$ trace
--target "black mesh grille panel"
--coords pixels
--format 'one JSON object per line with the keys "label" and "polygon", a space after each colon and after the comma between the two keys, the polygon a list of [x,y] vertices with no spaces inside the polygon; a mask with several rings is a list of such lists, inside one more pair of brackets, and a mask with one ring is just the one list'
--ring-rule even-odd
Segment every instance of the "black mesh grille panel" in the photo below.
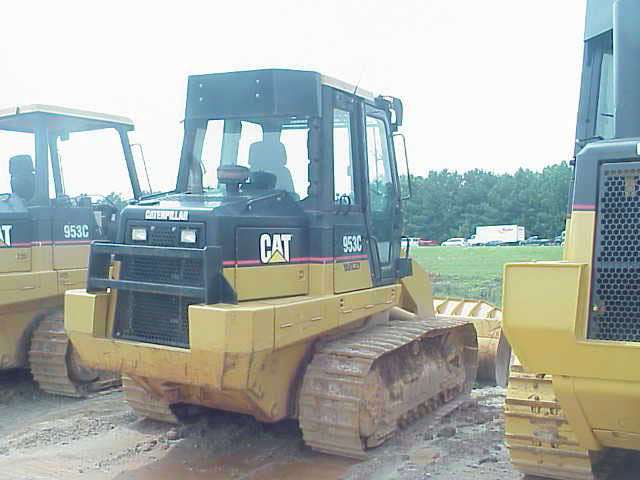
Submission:
{"label": "black mesh grille panel", "polygon": [[166,258],[160,257],[155,258],[149,257],[133,257],[125,260],[122,268],[121,279],[144,282],[164,283],[198,287],[203,286],[204,280],[202,272],[202,266],[197,260],[187,259]]}
{"label": "black mesh grille panel", "polygon": [[[121,290],[118,294],[114,333],[116,337],[149,343],[189,348],[188,306],[199,300],[184,296]],[[126,256],[121,259],[120,279],[137,282],[145,282],[193,287],[203,287],[205,282],[202,262],[197,260],[171,257]],[[134,227],[145,227],[147,231],[147,241],[143,245],[163,247],[197,247],[204,244],[204,228],[202,224],[181,224],[170,222],[137,222],[129,225],[127,239],[131,238],[130,230]],[[184,228],[194,229],[197,233],[197,243],[188,245],[180,243],[180,231]]]}
{"label": "black mesh grille panel", "polygon": [[601,170],[597,211],[597,223],[592,292],[592,305],[588,335],[590,339],[640,342],[640,231],[638,227],[640,216],[640,202],[638,181],[640,176],[640,163],[635,163],[605,164]]}
{"label": "black mesh grille panel", "polygon": [[118,295],[118,301],[115,337],[157,344],[189,348],[188,305],[195,303],[193,298],[138,292],[122,291]]}

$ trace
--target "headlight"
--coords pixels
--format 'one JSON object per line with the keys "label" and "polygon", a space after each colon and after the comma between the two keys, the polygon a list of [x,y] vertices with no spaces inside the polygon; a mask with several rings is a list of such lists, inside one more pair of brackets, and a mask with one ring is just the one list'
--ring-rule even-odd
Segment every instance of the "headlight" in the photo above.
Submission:
{"label": "headlight", "polygon": [[145,228],[132,228],[131,235],[132,240],[135,241],[146,241],[147,239],[147,229]]}
{"label": "headlight", "polygon": [[184,229],[182,230],[181,231],[181,243],[186,243],[195,244],[197,240],[197,235],[196,230],[192,229]]}

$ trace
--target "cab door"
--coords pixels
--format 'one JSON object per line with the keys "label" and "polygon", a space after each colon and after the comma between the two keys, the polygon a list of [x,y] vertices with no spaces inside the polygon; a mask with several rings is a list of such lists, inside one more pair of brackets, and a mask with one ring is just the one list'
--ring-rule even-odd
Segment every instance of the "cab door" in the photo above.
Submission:
{"label": "cab door", "polygon": [[391,139],[391,131],[387,111],[369,106],[365,106],[365,131],[367,175],[366,189],[367,193],[367,225],[369,233],[369,248],[374,275],[374,284],[379,285],[391,283],[397,279],[397,265],[400,254],[401,220],[400,199],[395,161]]}

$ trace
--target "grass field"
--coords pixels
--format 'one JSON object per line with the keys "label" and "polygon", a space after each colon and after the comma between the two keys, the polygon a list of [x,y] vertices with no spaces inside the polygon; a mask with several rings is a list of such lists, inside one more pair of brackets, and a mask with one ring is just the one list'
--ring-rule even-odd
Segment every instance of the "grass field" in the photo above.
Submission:
{"label": "grass field", "polygon": [[531,247],[521,247],[479,247],[469,248],[447,247],[419,247],[411,249],[411,256],[431,273],[435,296],[442,296],[484,299],[497,305],[501,305],[502,274],[503,264],[512,262],[558,260],[562,258],[562,247],[539,246]]}

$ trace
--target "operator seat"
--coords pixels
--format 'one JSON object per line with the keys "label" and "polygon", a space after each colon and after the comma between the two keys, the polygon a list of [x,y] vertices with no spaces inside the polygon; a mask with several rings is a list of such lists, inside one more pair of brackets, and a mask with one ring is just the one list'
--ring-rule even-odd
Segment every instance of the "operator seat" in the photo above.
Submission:
{"label": "operator seat", "polygon": [[283,190],[293,193],[295,192],[294,185],[290,171],[286,166],[287,160],[287,156],[285,146],[275,137],[268,135],[264,140],[253,143],[250,147],[249,152],[249,165],[252,172],[256,172],[261,171],[270,173],[276,176],[276,189]]}
{"label": "operator seat", "polygon": [[9,163],[9,171],[11,178],[11,185],[12,193],[20,197],[25,201],[29,201],[33,198],[35,191],[35,175],[33,161],[31,155],[18,155],[10,158]]}

